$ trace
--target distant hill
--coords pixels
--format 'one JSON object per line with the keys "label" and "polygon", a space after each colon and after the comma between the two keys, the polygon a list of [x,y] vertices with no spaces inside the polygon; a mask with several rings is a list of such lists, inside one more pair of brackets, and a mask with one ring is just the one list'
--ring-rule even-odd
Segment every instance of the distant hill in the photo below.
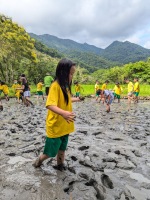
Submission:
{"label": "distant hill", "polygon": [[150,50],[142,47],[139,45],[126,41],[124,42],[115,41],[106,48],[102,51],[100,53],[101,56],[105,58],[114,62],[117,62],[125,64],[130,62],[134,62],[147,59],[149,56],[150,58]]}
{"label": "distant hill", "polygon": [[38,35],[31,33],[29,33],[31,37],[32,37],[40,41],[49,47],[52,48],[59,50],[60,52],[68,54],[70,50],[71,52],[72,50],[84,52],[90,52],[99,55],[102,49],[94,46],[95,45],[90,45],[86,43],[82,44],[69,39],[61,39],[55,36],[50,35],[48,34]]}
{"label": "distant hill", "polygon": [[84,68],[90,68],[90,72],[92,72],[96,69],[104,68],[108,68],[116,65],[120,65],[125,64],[130,62],[134,62],[142,60],[146,60],[150,55],[150,49],[148,49],[144,48],[139,45],[129,42],[128,41],[124,42],[115,41],[106,48],[104,49],[96,47],[97,46],[86,44],[88,43],[81,44],[69,39],[61,39],[55,36],[49,35],[48,34],[38,35],[31,33],[29,33],[31,37],[32,37],[46,45],[48,47],[56,50],[67,57],[73,59],[73,60],[77,60],[84,65],[88,65],[88,66]]}

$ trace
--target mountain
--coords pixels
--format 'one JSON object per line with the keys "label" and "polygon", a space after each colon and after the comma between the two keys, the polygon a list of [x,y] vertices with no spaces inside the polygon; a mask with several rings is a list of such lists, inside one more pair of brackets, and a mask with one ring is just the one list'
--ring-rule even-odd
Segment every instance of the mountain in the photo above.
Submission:
{"label": "mountain", "polygon": [[93,45],[90,45],[86,43],[82,44],[69,39],[61,39],[55,36],[50,35],[48,34],[38,35],[31,33],[29,33],[31,37],[32,37],[40,41],[46,45],[50,48],[52,48],[56,49],[62,53],[68,54],[69,52],[73,50],[77,51],[93,53],[99,55],[99,54],[102,49],[97,47]]}
{"label": "mountain", "polygon": [[139,45],[126,41],[124,42],[115,41],[106,48],[102,51],[100,53],[101,56],[109,60],[114,62],[118,62],[124,64],[131,62],[134,62],[147,59],[149,56],[150,58],[150,50],[142,47]]}
{"label": "mountain", "polygon": [[90,72],[92,72],[96,69],[105,68],[109,68],[116,65],[122,65],[131,62],[136,62],[142,60],[146,60],[149,56],[150,58],[150,49],[147,49],[138,45],[127,41],[123,42],[115,41],[106,48],[105,49],[99,48],[93,45],[90,45],[86,43],[82,44],[69,39],[61,39],[55,36],[50,35],[46,34],[42,35],[37,35],[29,32],[30,36],[46,45],[48,47],[57,50],[57,52],[71,59],[76,60],[78,64],[82,64],[82,66],[86,66],[88,67],[84,67],[89,70],[90,68]]}

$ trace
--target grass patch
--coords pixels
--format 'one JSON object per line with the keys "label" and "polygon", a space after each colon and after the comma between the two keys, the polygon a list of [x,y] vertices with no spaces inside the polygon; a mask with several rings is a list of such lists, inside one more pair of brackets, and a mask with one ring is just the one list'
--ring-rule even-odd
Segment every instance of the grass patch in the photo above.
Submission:
{"label": "grass patch", "polygon": [[[83,87],[84,91],[81,90],[81,95],[86,96],[86,95],[90,95],[94,94],[94,85],[80,85]],[[150,96],[150,85],[146,85],[142,84],[144,85],[140,85],[140,92],[139,96]],[[123,89],[122,96],[126,96],[127,94],[127,84],[125,85],[121,85],[121,86]],[[36,94],[36,85],[32,85],[30,86],[31,90],[31,94]],[[12,97],[14,96],[14,90],[11,88],[9,88],[9,96]],[[114,88],[114,84],[108,84],[108,89],[112,90]],[[75,94],[74,86],[72,86],[72,93]],[[43,86],[43,91],[45,94],[45,89]],[[2,96],[4,96],[3,94],[2,92]]]}

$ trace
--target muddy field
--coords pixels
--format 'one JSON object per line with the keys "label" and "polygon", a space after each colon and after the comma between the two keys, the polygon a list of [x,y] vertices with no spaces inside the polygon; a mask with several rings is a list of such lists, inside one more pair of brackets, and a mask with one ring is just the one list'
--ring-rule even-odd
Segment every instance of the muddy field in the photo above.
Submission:
{"label": "muddy field", "polygon": [[130,110],[128,111],[126,100],[122,100],[121,104],[113,103],[110,114],[105,112],[105,108],[101,103],[96,103],[94,99],[87,99],[84,102],[74,103],[73,106],[77,117],[75,123],[76,131],[70,135],[69,140],[65,163],[67,167],[66,171],[61,172],[52,168],[56,163],[56,159],[49,159],[45,161],[41,168],[35,169],[32,165],[33,162],[43,149],[45,138],[45,124],[46,110],[42,101],[38,105],[35,100],[35,108],[22,107],[12,99],[7,103],[9,104],[4,103],[4,111],[0,113],[0,199],[3,200],[98,200],[133,200],[150,200],[150,101],[140,101],[137,105],[132,104]]}

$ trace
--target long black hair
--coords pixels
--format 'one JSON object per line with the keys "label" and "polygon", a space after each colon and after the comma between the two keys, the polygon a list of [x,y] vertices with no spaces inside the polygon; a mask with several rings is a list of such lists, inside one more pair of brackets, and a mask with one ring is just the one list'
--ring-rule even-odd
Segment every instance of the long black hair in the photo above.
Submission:
{"label": "long black hair", "polygon": [[69,78],[70,70],[72,66],[75,66],[75,62],[74,64],[71,60],[65,59],[61,59],[63,60],[60,60],[58,64],[56,69],[56,73],[55,80],[57,80],[62,90],[66,104],[68,104],[69,99],[68,98],[68,91],[69,91],[71,95],[71,87],[72,83],[73,82],[69,83]]}

